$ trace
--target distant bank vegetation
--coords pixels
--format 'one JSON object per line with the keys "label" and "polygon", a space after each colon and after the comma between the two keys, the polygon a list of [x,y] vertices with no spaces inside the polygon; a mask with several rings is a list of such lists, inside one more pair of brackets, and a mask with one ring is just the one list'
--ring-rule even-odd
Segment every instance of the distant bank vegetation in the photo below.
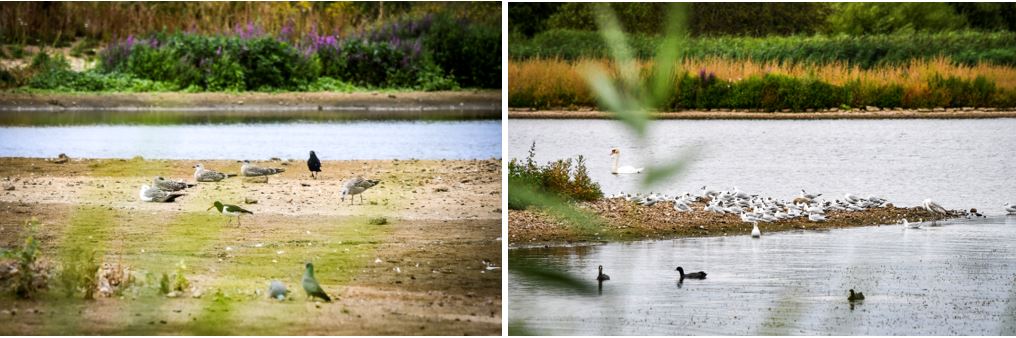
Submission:
{"label": "distant bank vegetation", "polygon": [[[368,88],[439,90],[500,87],[501,43],[499,6],[484,4],[402,3],[142,3],[19,3],[4,7],[0,29],[7,45],[0,49],[0,58],[25,58],[25,43],[42,46],[26,67],[0,67],[0,87],[25,87],[33,89],[67,91],[347,91]],[[94,60],[95,66],[84,71],[73,71],[63,54],[54,51],[71,45],[70,55]],[[38,31],[24,28],[46,16],[66,19]]]}
{"label": "distant bank vegetation", "polygon": [[[770,4],[756,3],[718,4],[693,3],[681,49],[680,71],[675,73],[675,88],[669,99],[656,110],[725,109],[798,110],[873,106],[887,108],[984,107],[1016,108],[1016,5],[1009,3],[788,3]],[[549,108],[596,107],[597,101],[591,94],[583,74],[588,67],[602,67],[616,73],[606,45],[597,31],[591,4],[571,3],[563,4],[509,4],[509,105],[513,107]],[[628,42],[644,74],[649,74],[653,64],[650,60],[663,38],[659,35],[666,4],[611,4],[628,35]]]}

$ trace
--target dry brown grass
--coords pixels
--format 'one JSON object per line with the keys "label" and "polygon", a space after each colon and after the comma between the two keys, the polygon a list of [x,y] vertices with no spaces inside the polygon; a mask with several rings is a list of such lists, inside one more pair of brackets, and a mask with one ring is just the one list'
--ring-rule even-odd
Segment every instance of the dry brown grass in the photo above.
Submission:
{"label": "dry brown grass", "polygon": [[[981,74],[994,82],[1002,89],[1016,89],[1016,68],[989,64],[980,64],[973,66],[956,65],[947,58],[938,58],[930,60],[914,60],[904,66],[891,66],[866,69],[837,62],[821,65],[790,63],[782,64],[774,61],[764,62],[718,58],[708,58],[699,60],[689,60],[682,63],[681,68],[693,72],[703,69],[715,73],[719,79],[737,80],[772,73],[783,74],[797,77],[814,76],[824,81],[838,85],[854,80],[876,84],[899,84],[916,91],[927,90],[929,78],[935,75],[972,79]],[[589,91],[583,76],[583,70],[590,66],[614,69],[613,62],[605,60],[582,60],[573,62],[556,59],[534,59],[522,61],[509,61],[508,66],[508,92],[529,92],[535,96],[549,96],[545,94],[567,90],[579,98],[589,97]],[[652,62],[640,61],[637,66],[645,72],[652,66]]]}
{"label": "dry brown grass", "polygon": [[[907,95],[919,95],[928,91],[928,80],[935,75],[946,77],[953,76],[964,79],[971,79],[982,76],[994,82],[1000,90],[1016,90],[1016,68],[989,64],[981,64],[970,66],[956,64],[947,58],[938,58],[927,60],[914,60],[904,66],[889,66],[866,69],[840,62],[819,65],[798,63],[760,62],[749,60],[735,60],[715,57],[681,62],[681,69],[693,72],[704,70],[714,73],[720,79],[736,81],[754,76],[761,76],[768,73],[781,74],[797,77],[814,77],[830,84],[841,85],[854,80],[875,86],[898,84],[903,86]],[[593,105],[595,98],[591,96],[583,74],[587,67],[600,67],[613,74],[615,68],[612,62],[601,59],[589,59],[574,61],[555,59],[532,59],[521,61],[510,61],[508,67],[509,102],[516,101],[545,103],[543,107],[566,107],[572,105]],[[636,63],[644,74],[652,67],[652,61],[640,61]]]}

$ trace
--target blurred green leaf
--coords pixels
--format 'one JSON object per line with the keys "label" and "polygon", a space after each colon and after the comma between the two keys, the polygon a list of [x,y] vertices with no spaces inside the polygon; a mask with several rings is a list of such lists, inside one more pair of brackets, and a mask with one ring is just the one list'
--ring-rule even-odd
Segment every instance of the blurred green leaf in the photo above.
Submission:
{"label": "blurred green leaf", "polygon": [[619,82],[612,81],[603,70],[595,70],[588,72],[587,78],[594,93],[603,107],[615,114],[616,118],[628,126],[639,136],[644,136],[649,115],[642,101],[639,97],[642,85],[637,64],[627,43],[625,35],[615,15],[610,9],[609,5],[604,3],[596,5],[597,13],[597,22],[600,28],[601,34],[612,56],[619,75]]}
{"label": "blurred green leaf", "polygon": [[595,284],[590,281],[579,279],[555,266],[530,263],[528,260],[513,255],[509,251],[508,265],[510,271],[528,279],[543,287],[555,288],[565,292],[594,296],[596,292]]}
{"label": "blurred green leaf", "polygon": [[513,321],[508,324],[508,336],[532,336],[539,335],[529,330],[526,326],[525,326],[523,322],[519,321]]}
{"label": "blurred green leaf", "polygon": [[654,63],[654,68],[651,91],[652,95],[648,106],[658,109],[662,109],[674,90],[674,79],[679,70],[677,66],[682,58],[680,47],[683,43],[686,33],[683,23],[686,22],[686,15],[688,11],[688,5],[681,3],[670,4],[665,39],[658,49]]}
{"label": "blurred green leaf", "polygon": [[685,151],[672,160],[664,161],[664,164],[649,167],[646,171],[642,184],[642,188],[650,188],[660,183],[685,170],[688,164],[693,163],[698,151],[694,148]]}
{"label": "blurred green leaf", "polygon": [[574,206],[570,203],[554,195],[542,192],[532,185],[510,178],[508,183],[511,195],[524,205],[532,205],[540,207],[549,214],[560,218],[571,226],[576,227],[580,232],[591,233],[596,232],[600,227],[602,223],[597,216]]}
{"label": "blurred green leaf", "polygon": [[590,69],[587,73],[587,79],[600,105],[608,111],[613,113],[616,118],[634,131],[638,136],[644,136],[648,121],[648,113],[636,104],[632,104],[632,99],[624,93],[622,89],[615,87],[612,80],[607,76],[603,70],[597,69]]}

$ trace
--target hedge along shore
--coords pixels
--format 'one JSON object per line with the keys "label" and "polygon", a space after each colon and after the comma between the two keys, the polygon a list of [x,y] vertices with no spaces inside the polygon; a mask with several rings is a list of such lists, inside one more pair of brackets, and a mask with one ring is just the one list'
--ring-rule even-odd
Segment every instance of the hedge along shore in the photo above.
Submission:
{"label": "hedge along shore", "polygon": [[[738,120],[754,120],[763,119],[770,120],[821,119],[957,119],[980,118],[1016,118],[1016,109],[1008,109],[1002,110],[991,108],[966,108],[956,109],[905,110],[866,110],[854,109],[849,111],[835,110],[804,112],[767,112],[736,110],[687,111],[673,112],[656,112],[651,114],[654,119],[665,120],[704,120],[715,119]],[[539,110],[509,109],[507,118],[514,119],[614,119],[613,113],[588,109],[584,110]]]}
{"label": "hedge along shore", "polygon": [[333,111],[381,111],[404,110],[431,111],[470,111],[485,112],[491,118],[501,117],[501,94],[499,90],[479,90],[472,91],[416,92],[358,92],[354,93],[310,92],[263,93],[253,92],[229,93],[189,93],[167,92],[145,93],[8,93],[0,92],[0,111],[86,111],[91,110],[114,111],[306,111],[314,110]]}

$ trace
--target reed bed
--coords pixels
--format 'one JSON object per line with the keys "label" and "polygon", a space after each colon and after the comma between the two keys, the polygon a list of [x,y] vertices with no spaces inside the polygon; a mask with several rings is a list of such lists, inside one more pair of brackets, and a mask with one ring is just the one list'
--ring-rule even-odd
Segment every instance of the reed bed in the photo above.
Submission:
{"label": "reed bed", "polygon": [[[975,101],[986,106],[1010,107],[1016,94],[1016,68],[985,63],[970,65],[959,64],[945,57],[912,60],[908,63],[896,66],[886,65],[867,69],[839,61],[820,64],[743,60],[715,57],[688,59],[680,63],[681,74],[674,73],[680,86],[683,75],[694,79],[696,74],[702,77],[713,76],[728,87],[745,81],[777,76],[798,80],[824,83],[843,90],[857,92],[886,90],[903,91],[897,107],[918,108],[923,107],[950,106],[959,102],[941,96],[955,97],[975,84],[986,88],[992,97]],[[609,60],[587,58],[571,61],[552,57],[551,59],[510,60],[508,68],[509,105],[513,107],[554,108],[584,107],[596,106],[596,99],[590,92],[584,74],[590,67],[599,67],[616,76],[616,66]],[[856,93],[842,98],[837,105],[863,106],[870,103]],[[647,75],[654,64],[650,61],[636,61],[637,67]],[[677,106],[673,108],[765,108],[761,107],[735,107],[718,103],[712,106],[690,107]],[[881,94],[873,93],[873,97]]]}

